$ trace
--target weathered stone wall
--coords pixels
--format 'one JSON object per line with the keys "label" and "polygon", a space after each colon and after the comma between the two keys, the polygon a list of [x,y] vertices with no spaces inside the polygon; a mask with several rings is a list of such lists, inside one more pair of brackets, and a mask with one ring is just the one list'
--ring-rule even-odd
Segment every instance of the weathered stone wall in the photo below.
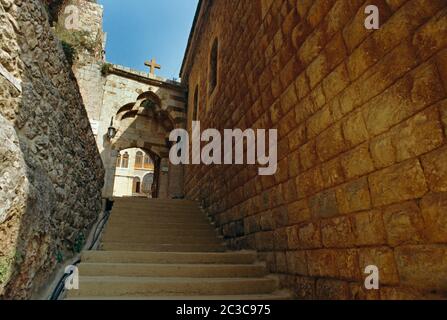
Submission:
{"label": "weathered stone wall", "polygon": [[[356,299],[396,299],[426,297],[432,294],[447,297],[447,141],[447,2],[443,0],[289,0],[235,1],[215,0],[206,14],[199,18],[182,79],[189,85],[189,117],[191,121],[194,87],[199,86],[199,118],[202,128],[277,128],[279,133],[279,169],[275,176],[257,176],[257,166],[186,166],[186,188],[189,198],[201,200],[232,248],[253,248],[259,250],[271,270],[282,275],[284,285],[292,288],[299,298]],[[216,92],[208,96],[207,83],[209,54],[215,36],[219,39],[219,72]],[[365,5],[376,4],[380,8],[381,28],[375,32],[364,29]],[[380,291],[366,291],[363,286],[364,270],[367,265],[378,265],[380,272]]]}
{"label": "weathered stone wall", "polygon": [[[76,58],[73,65],[73,69],[89,118],[92,122],[99,121],[105,82],[105,78],[102,73],[105,62],[105,51],[106,35],[103,31],[103,6],[99,4],[83,0],[69,0],[64,3],[60,10],[57,24],[55,28],[57,35],[72,45],[76,51]],[[76,7],[78,11],[78,22],[75,29],[67,29],[67,26],[71,26],[73,12],[65,9],[69,6]]]}
{"label": "weathered stone wall", "polygon": [[69,258],[81,247],[101,209],[101,190],[103,182],[103,168],[76,81],[65,58],[62,48],[49,26],[45,9],[39,0],[0,0],[0,64],[13,76],[21,82],[21,89],[12,85],[6,78],[0,75],[0,134],[2,143],[0,152],[0,298],[28,298],[45,282],[60,262]]}

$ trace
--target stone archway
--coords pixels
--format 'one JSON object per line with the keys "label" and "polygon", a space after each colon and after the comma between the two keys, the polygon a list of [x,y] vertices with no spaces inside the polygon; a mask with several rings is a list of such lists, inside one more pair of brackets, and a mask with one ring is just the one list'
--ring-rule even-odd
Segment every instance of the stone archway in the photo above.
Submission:
{"label": "stone archway", "polygon": [[[110,163],[115,165],[117,156],[121,150],[132,148],[139,148],[145,150],[151,157],[154,161],[155,168],[154,177],[154,184],[152,197],[166,198],[177,195],[179,189],[183,189],[178,185],[183,183],[183,173],[177,168],[170,170],[169,155],[169,135],[172,130],[178,127],[180,123],[183,123],[183,114],[164,105],[162,100],[151,90],[140,95],[135,103],[130,103],[125,105],[118,110],[114,118],[114,126],[117,131],[116,136],[109,141],[108,145],[110,156]],[[106,180],[104,192],[105,197],[113,197],[115,167],[110,165],[106,173]],[[170,193],[170,186],[175,191]]]}

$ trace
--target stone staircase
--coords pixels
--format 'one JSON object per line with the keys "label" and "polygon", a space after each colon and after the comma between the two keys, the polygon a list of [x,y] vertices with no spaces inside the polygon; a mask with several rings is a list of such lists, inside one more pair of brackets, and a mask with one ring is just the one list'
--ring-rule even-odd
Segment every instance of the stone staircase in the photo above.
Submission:
{"label": "stone staircase", "polygon": [[102,238],[101,250],[83,252],[79,269],[79,290],[70,290],[67,299],[93,299],[97,300],[126,299],[227,300],[269,300],[288,299],[292,296],[287,292],[278,290],[278,279],[268,274],[264,264],[258,261],[256,252],[247,251],[233,252],[226,251],[223,239],[219,237],[207,218],[195,202],[184,200],[169,200],[130,198],[116,199],[111,216]]}

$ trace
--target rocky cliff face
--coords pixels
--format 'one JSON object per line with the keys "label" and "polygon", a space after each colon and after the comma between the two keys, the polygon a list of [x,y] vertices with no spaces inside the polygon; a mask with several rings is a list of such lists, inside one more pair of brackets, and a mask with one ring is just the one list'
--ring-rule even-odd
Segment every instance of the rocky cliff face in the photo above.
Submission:
{"label": "rocky cliff face", "polygon": [[40,0],[0,0],[0,142],[0,244],[0,298],[28,298],[44,283],[58,264],[79,250],[101,208],[101,190],[103,182],[103,168],[78,87],[65,57],[59,41],[54,36],[47,21],[48,15]]}

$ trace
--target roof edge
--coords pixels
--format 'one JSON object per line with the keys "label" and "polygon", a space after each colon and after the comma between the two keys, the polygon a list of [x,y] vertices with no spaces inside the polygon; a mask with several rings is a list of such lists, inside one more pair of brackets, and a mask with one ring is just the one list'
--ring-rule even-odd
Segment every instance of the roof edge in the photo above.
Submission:
{"label": "roof edge", "polygon": [[187,45],[183,59],[179,75],[180,78],[182,78],[182,75],[186,66],[187,59],[189,56],[192,44],[193,37],[195,33],[201,10],[204,3],[204,0],[199,0],[195,14],[192,26],[190,32]]}

